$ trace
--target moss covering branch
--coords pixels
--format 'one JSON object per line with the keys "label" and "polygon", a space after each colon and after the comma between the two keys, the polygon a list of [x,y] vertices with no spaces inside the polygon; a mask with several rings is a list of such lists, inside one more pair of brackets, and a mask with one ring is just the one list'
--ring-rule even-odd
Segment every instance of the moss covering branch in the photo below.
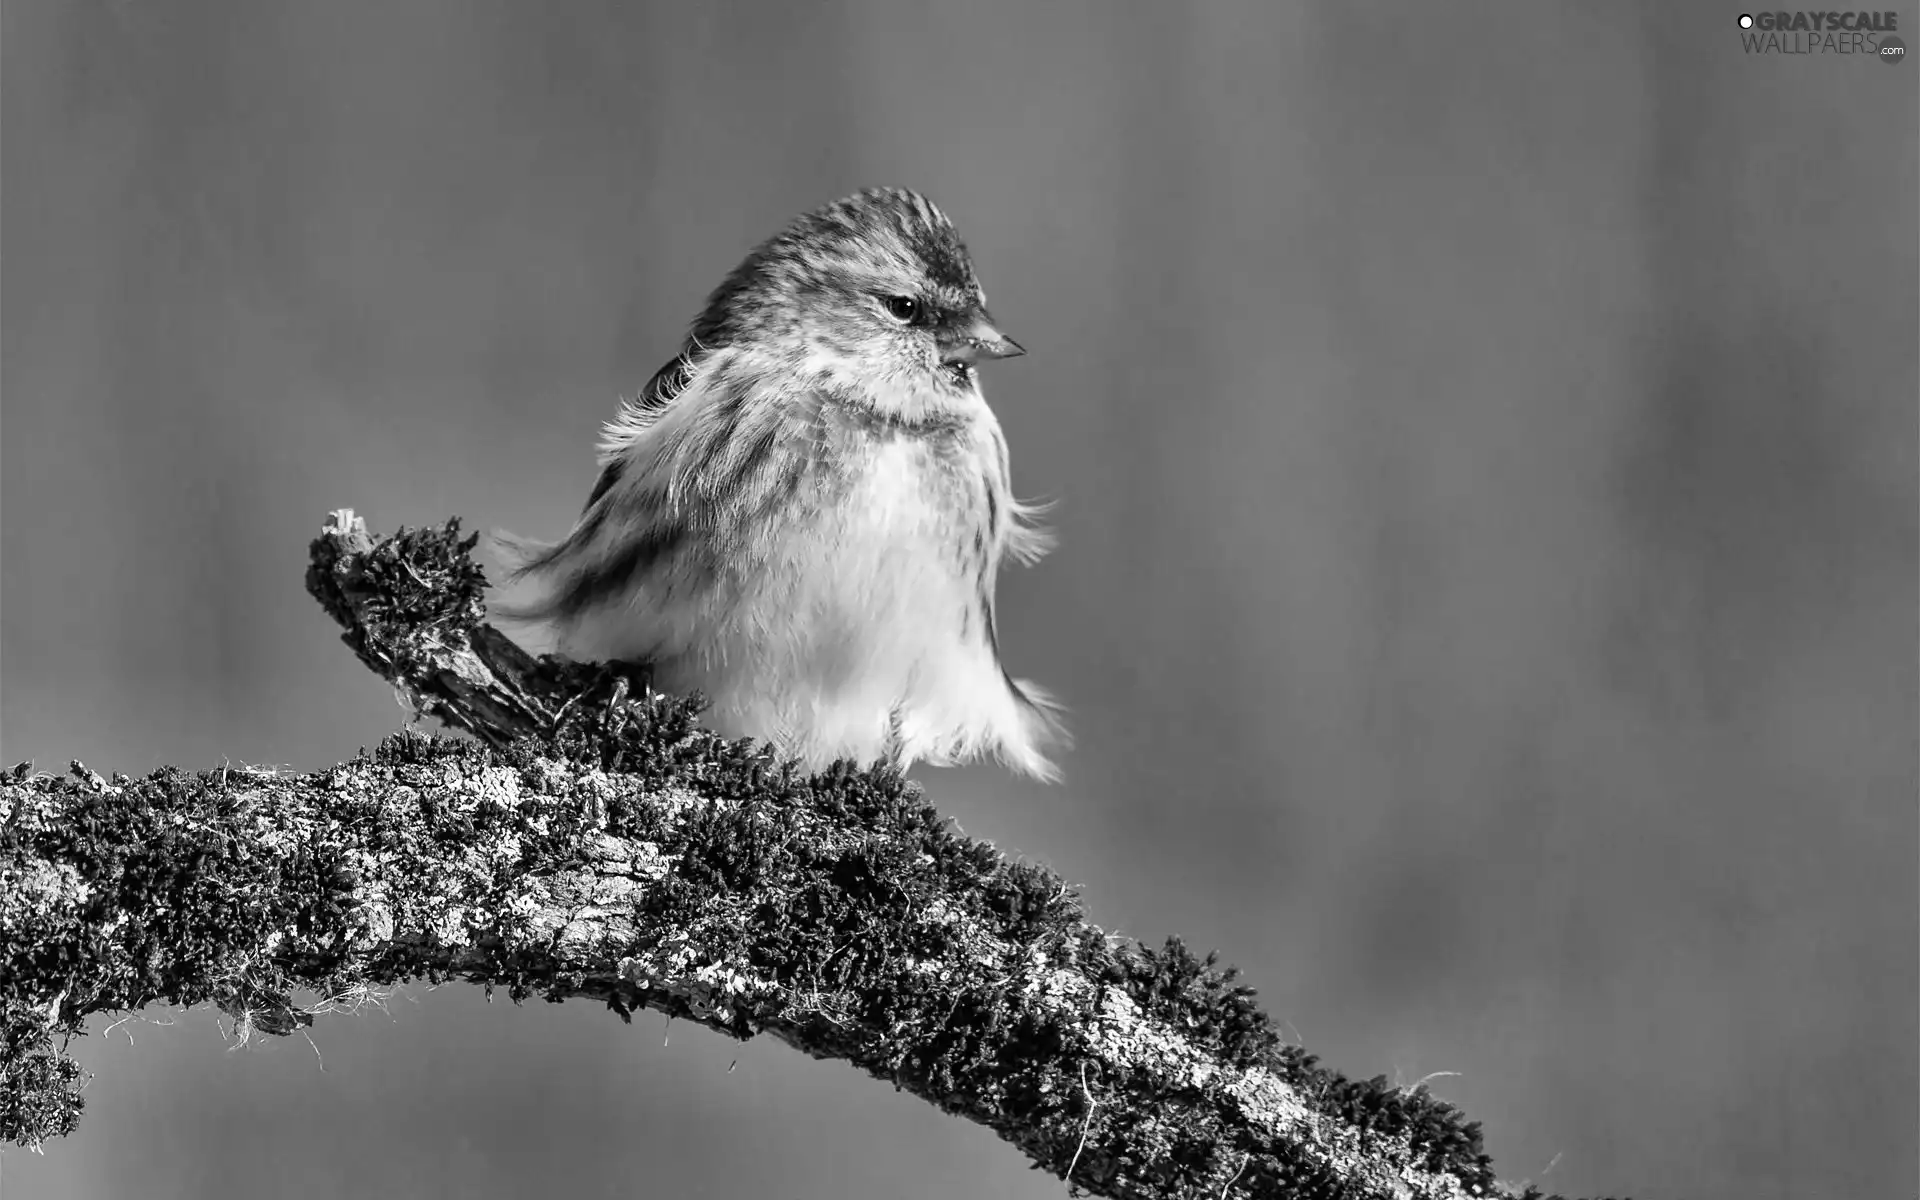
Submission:
{"label": "moss covering branch", "polygon": [[399,732],[370,754],[313,775],[238,769],[106,779],[77,764],[61,776],[18,767],[0,777],[0,1135],[26,1145],[73,1131],[81,1111],[81,1073],[67,1049],[90,1015],[213,1001],[246,1033],[289,1034],[339,1004],[405,981],[465,979],[524,997],[597,999],[623,1015],[651,1007],[738,1038],[767,1034],[817,1057],[840,1059],[993,1130],[1082,1191],[1120,1197],[1539,1197],[1496,1184],[1476,1126],[1424,1090],[1347,1080],[1278,1038],[1248,989],[1174,940],[1156,950],[1108,937],[1085,920],[1074,892],[1052,874],[959,835],[895,772],[841,767],[812,777],[699,728],[692,703],[649,692],[642,674],[532,659],[481,620],[484,580],[455,524],[375,542],[351,513],[338,513],[314,545],[308,584],[363,661],[472,741]]}

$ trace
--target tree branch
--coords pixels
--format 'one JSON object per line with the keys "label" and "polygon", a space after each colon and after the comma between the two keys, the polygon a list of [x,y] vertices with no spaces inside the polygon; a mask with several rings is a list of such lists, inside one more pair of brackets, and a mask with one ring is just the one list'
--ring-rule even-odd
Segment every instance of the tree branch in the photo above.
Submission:
{"label": "tree branch", "polygon": [[894,771],[841,768],[806,777],[747,742],[724,742],[698,727],[694,704],[647,690],[644,671],[532,659],[482,620],[484,579],[456,525],[376,541],[345,511],[314,541],[308,584],[358,656],[430,714],[477,740],[395,733],[373,753],[311,776],[243,768],[106,780],[76,763],[63,777],[18,767],[0,778],[0,1136],[26,1145],[73,1131],[81,1109],[81,1073],[66,1048],[90,1014],[214,1001],[243,1035],[286,1033],[402,981],[460,979],[554,1000],[589,996],[622,1014],[651,1007],[739,1038],[766,1033],[817,1057],[840,1059],[992,1129],[1075,1188],[1112,1197],[1540,1197],[1497,1185],[1475,1124],[1422,1089],[1347,1080],[1278,1038],[1248,989],[1172,940],[1160,951],[1111,938],[1084,920],[1076,895],[1053,874],[960,836]]}

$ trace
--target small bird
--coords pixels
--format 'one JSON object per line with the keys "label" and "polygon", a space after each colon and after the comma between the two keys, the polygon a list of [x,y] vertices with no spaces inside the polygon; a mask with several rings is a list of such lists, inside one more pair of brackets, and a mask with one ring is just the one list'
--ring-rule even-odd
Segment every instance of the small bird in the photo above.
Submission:
{"label": "small bird", "polygon": [[995,618],[995,578],[1002,560],[1033,562],[1050,546],[1032,507],[1013,498],[1005,436],[979,388],[976,364],[1025,352],[993,324],[967,251],[944,212],[911,190],[873,187],[803,215],[750,252],[709,297],[679,353],[603,427],[597,481],[571,533],[551,545],[495,535],[513,581],[532,581],[536,595],[506,615],[547,626],[559,652],[578,661],[646,661],[657,689],[706,696],[706,723],[724,736],[761,738],[811,770],[841,759],[951,765],[991,754],[1015,770],[1049,781],[1058,776],[1042,748],[1063,738],[1055,702],[1002,667]]}

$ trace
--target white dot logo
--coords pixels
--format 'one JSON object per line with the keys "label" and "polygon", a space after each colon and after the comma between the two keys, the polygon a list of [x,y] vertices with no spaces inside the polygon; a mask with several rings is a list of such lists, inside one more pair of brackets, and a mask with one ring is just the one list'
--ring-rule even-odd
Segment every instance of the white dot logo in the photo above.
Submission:
{"label": "white dot logo", "polygon": [[1881,39],[1878,48],[1878,54],[1883,62],[1899,62],[1904,60],[1906,49],[1903,41],[1899,37],[1889,36]]}
{"label": "white dot logo", "polygon": [[1738,27],[1744,30],[1751,29],[1755,23],[1753,16],[1749,14],[1741,14],[1737,19]]}

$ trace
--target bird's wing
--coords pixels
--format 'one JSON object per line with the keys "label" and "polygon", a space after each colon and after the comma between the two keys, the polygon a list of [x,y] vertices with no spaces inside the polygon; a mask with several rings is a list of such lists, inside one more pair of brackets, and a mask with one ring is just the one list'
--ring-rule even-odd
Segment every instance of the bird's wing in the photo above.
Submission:
{"label": "bird's wing", "polygon": [[694,359],[685,354],[666,365],[638,398],[624,402],[621,413],[607,424],[600,447],[602,474],[573,529],[558,543],[541,543],[497,533],[494,540],[512,583],[531,578],[539,584],[534,599],[494,607],[516,620],[575,620],[590,610],[631,591],[652,573],[669,568],[687,554],[718,555],[713,542],[737,527],[737,507],[762,495],[753,485],[764,474],[773,443],[771,405],[749,410],[735,380],[726,382],[720,351]]}
{"label": "bird's wing", "polygon": [[626,449],[655,424],[671,402],[683,391],[693,374],[695,359],[701,348],[697,341],[690,339],[679,355],[662,366],[635,397],[622,397],[620,410],[604,427],[598,449],[601,472],[583,507],[583,514],[594,506],[620,479],[626,467]]}

